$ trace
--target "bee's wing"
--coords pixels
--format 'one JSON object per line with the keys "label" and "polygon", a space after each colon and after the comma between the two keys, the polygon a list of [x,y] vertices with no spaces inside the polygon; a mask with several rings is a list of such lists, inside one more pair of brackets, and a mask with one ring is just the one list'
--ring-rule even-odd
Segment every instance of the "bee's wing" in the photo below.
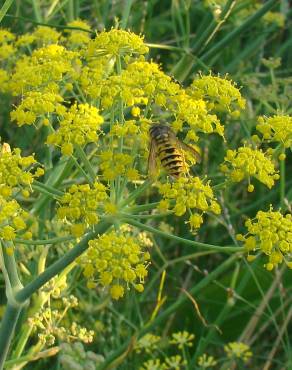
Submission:
{"label": "bee's wing", "polygon": [[196,160],[197,163],[200,163],[201,161],[201,157],[199,151],[198,151],[194,148],[187,144],[180,141],[180,143],[179,141],[181,147],[184,151],[188,151]]}
{"label": "bee's wing", "polygon": [[148,161],[148,172],[150,177],[153,178],[157,177],[157,144],[156,146],[155,140],[151,139],[149,152]]}
{"label": "bee's wing", "polygon": [[197,163],[199,163],[201,162],[201,158],[200,154],[196,149],[185,143],[179,140],[173,132],[171,132],[171,137],[174,142],[176,142],[177,146],[181,149],[190,153],[195,158]]}

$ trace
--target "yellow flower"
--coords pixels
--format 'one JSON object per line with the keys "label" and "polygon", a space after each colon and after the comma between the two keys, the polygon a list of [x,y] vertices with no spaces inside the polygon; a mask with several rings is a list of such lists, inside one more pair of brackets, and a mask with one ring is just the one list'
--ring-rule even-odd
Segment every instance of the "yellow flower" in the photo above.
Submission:
{"label": "yellow flower", "polygon": [[286,148],[292,146],[292,117],[287,115],[276,115],[268,118],[262,116],[258,118],[258,125],[256,126],[257,130],[263,135],[263,140],[270,142],[277,142],[282,144]]}
{"label": "yellow flower", "polygon": [[163,198],[160,202],[160,206],[158,208],[161,210],[166,210],[170,209],[174,211],[175,215],[180,216],[184,215],[189,207],[192,212],[189,221],[192,231],[196,231],[203,221],[202,215],[206,212],[212,212],[218,215],[221,211],[220,206],[217,202],[212,189],[209,183],[204,184],[198,177],[180,177],[173,183],[168,182],[164,184],[158,183],[158,189]]}
{"label": "yellow flower", "polygon": [[17,108],[10,113],[11,119],[13,121],[15,120],[18,126],[21,126],[25,124],[31,125],[35,123],[36,119],[41,116],[54,113],[56,111],[63,101],[62,96],[53,92],[45,91],[41,92],[35,91],[30,91],[24,95],[23,100]]}
{"label": "yellow flower", "polygon": [[186,365],[186,361],[179,355],[173,355],[175,356],[168,357],[166,358],[164,363],[162,365],[161,369],[166,370],[172,370],[170,369],[177,370],[182,369],[182,367]]}
{"label": "yellow flower", "polygon": [[15,37],[16,36],[9,31],[5,29],[0,29],[0,61],[3,60],[7,59],[15,53],[16,51],[12,43],[14,41]]}
{"label": "yellow flower", "polygon": [[217,361],[215,360],[213,356],[206,356],[208,355],[204,353],[203,355],[198,358],[198,365],[202,368],[208,368],[213,367],[217,365]]}
{"label": "yellow flower", "polygon": [[[268,262],[265,266],[269,271],[284,261],[288,265],[291,259],[292,245],[292,218],[291,214],[282,215],[279,211],[275,211],[271,208],[268,212],[258,211],[254,220],[248,219],[245,224],[249,232],[244,236],[240,234],[236,238],[244,242],[244,247],[248,253],[251,252],[262,251],[268,258]],[[251,260],[255,259],[253,254]]]}
{"label": "yellow flower", "polygon": [[97,212],[99,207],[103,207],[106,202],[108,202],[107,188],[99,182],[96,182],[91,185],[86,184],[80,185],[72,185],[60,200],[59,207],[57,210],[57,215],[59,219],[71,223],[71,231],[74,236],[78,237],[82,235],[88,226],[97,224],[99,220],[99,216]]}
{"label": "yellow flower", "polygon": [[145,54],[148,52],[148,47],[144,44],[143,37],[137,35],[131,32],[122,30],[114,29],[109,30],[111,31],[104,31],[97,34],[94,40],[91,40],[88,45],[88,56],[99,55],[120,55]]}
{"label": "yellow flower", "polygon": [[131,155],[124,153],[115,153],[111,151],[105,151],[100,153],[100,159],[101,161],[100,166],[100,170],[101,168],[103,178],[108,181],[116,179],[119,176],[125,176],[131,181],[139,179],[139,175],[138,171],[132,168],[134,159]]}
{"label": "yellow flower", "polygon": [[193,82],[187,91],[189,94],[197,99],[203,99],[208,103],[208,107],[215,111],[232,113],[237,112],[245,107],[245,99],[241,95],[240,90],[236,87],[235,83],[225,78],[210,75],[208,76],[198,76]]}
{"label": "yellow flower", "polygon": [[31,192],[31,184],[33,183],[33,179],[38,177],[42,175],[36,168],[35,172],[32,166],[36,164],[36,161],[33,156],[22,157],[20,148],[16,148],[11,152],[10,147],[7,151],[4,144],[1,149],[0,158],[0,195],[6,198],[8,198],[12,195],[13,191],[20,188],[22,191],[26,191]]}
{"label": "yellow flower", "polygon": [[8,200],[0,195],[0,238],[1,238],[7,241],[13,241],[15,238],[18,231],[23,231],[26,227],[26,223],[29,216],[27,212],[22,209],[16,200]]}
{"label": "yellow flower", "polygon": [[124,287],[120,285],[113,285],[110,289],[110,293],[113,299],[117,300],[123,297],[124,295]]}
{"label": "yellow flower", "polygon": [[52,27],[38,26],[31,35],[40,45],[54,44],[57,43],[61,36],[61,34],[53,28]]}
{"label": "yellow flower", "polygon": [[33,51],[31,56],[24,56],[18,59],[16,63],[8,85],[11,92],[14,95],[22,94],[33,89],[38,89],[38,92],[45,90],[57,93],[59,92],[59,87],[57,84],[69,78],[76,78],[76,69],[79,62],[79,53],[67,50],[65,47],[56,44],[52,44],[40,48]]}
{"label": "yellow flower", "polygon": [[[74,47],[79,46],[83,46],[87,44],[88,44],[91,39],[90,36],[90,32],[88,32],[76,29],[77,30],[71,29],[67,29],[69,30],[65,30],[67,34],[66,41],[69,45]],[[89,31],[91,29],[89,25],[86,21],[83,21],[78,19],[68,23],[67,26],[72,27],[74,27],[82,29]]]}
{"label": "yellow flower", "polygon": [[62,118],[60,120],[60,127],[52,134],[47,137],[47,144],[53,145],[61,147],[62,154],[67,155],[72,154],[74,145],[78,145],[83,146],[87,144],[98,140],[98,132],[103,121],[103,117],[99,115],[97,108],[86,103],[87,104],[75,104],[62,114]]}
{"label": "yellow flower", "polygon": [[140,353],[143,351],[145,351],[147,353],[151,353],[158,348],[158,344],[161,340],[161,337],[150,333],[147,333],[147,334],[140,338],[136,344],[135,345],[134,349],[136,353]]}
{"label": "yellow flower", "polygon": [[241,342],[231,342],[224,346],[224,349],[228,357],[228,358],[237,359],[241,359],[245,362],[247,362],[252,356],[252,351],[251,351],[249,346]]}
{"label": "yellow flower", "polygon": [[143,363],[143,366],[138,369],[140,370],[160,370],[162,369],[160,359],[151,359]]}
{"label": "yellow flower", "polygon": [[172,335],[172,339],[170,341],[171,344],[173,344],[177,345],[179,349],[183,349],[184,346],[188,347],[192,347],[193,345],[193,341],[195,337],[195,335],[190,333],[186,331],[182,331],[182,332],[173,333]]}
{"label": "yellow flower", "polygon": [[2,69],[0,69],[0,92],[2,93],[6,93],[8,90],[8,86],[9,76],[6,70]]}
{"label": "yellow flower", "polygon": [[[225,157],[225,162],[221,166],[221,171],[233,182],[240,182],[245,178],[250,179],[250,177],[254,177],[265,185],[270,189],[274,184],[275,180],[279,179],[279,176],[276,170],[269,154],[265,153],[258,149],[253,149],[249,147],[241,147],[236,150],[228,150]],[[253,191],[253,185],[249,184],[248,191]]]}
{"label": "yellow flower", "polygon": [[109,287],[111,295],[113,299],[118,299],[124,295],[125,287],[133,286],[138,291],[142,292],[141,285],[143,286],[145,276],[147,276],[147,268],[150,262],[147,262],[149,255],[144,246],[140,245],[138,240],[130,236],[111,231],[110,233],[103,235],[96,239],[89,241],[89,247],[85,254],[80,257],[79,261],[84,270],[84,275],[89,281],[98,283],[105,287]]}

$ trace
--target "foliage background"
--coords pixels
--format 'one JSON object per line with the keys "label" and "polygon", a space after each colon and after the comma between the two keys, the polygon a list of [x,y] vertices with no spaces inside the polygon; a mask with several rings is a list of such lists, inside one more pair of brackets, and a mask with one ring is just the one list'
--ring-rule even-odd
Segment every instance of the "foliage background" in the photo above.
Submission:
{"label": "foliage background", "polygon": [[[124,344],[136,330],[143,330],[156,305],[162,271],[166,269],[166,281],[163,288],[163,294],[167,299],[160,310],[165,313],[166,320],[157,319],[150,331],[167,339],[175,331],[185,330],[196,335],[194,344],[189,353],[190,363],[194,363],[199,354],[207,352],[219,359],[218,369],[225,364],[223,345],[233,341],[249,342],[254,355],[249,368],[284,369],[292,367],[291,336],[288,325],[291,318],[291,277],[285,267],[272,273],[264,270],[261,261],[247,263],[245,259],[239,258],[221,275],[213,279],[210,273],[224,263],[225,255],[220,253],[204,256],[175,241],[152,235],[154,246],[151,271],[143,295],[132,293],[119,303],[104,301],[96,292],[85,289],[85,282],[78,267],[68,278],[69,291],[75,294],[81,303],[81,309],[70,314],[73,322],[75,315],[90,328],[96,328],[96,340],[85,348],[112,360],[121,355],[119,369],[138,369],[145,357],[126,353]],[[227,74],[242,87],[241,92],[247,100],[247,110],[230,126],[226,134],[234,149],[254,133],[257,115],[274,115],[280,106],[285,114],[291,114],[291,78],[292,43],[291,10],[288,0],[259,2],[259,6],[271,6],[274,16],[256,19],[257,9],[253,7],[254,1],[185,1],[181,0],[165,1],[88,1],[76,0],[44,1],[11,1],[11,5],[0,24],[18,35],[27,32],[40,23],[61,29],[68,22],[78,18],[87,20],[94,30],[99,31],[113,27],[129,28],[133,32],[144,34],[146,43],[153,44],[150,50],[151,57],[162,65],[163,69],[181,83],[188,86],[197,72]],[[256,192],[248,194],[244,185],[236,185],[221,192],[219,198],[224,211],[222,217],[215,219],[209,218],[196,237],[198,241],[222,246],[233,244],[235,232],[241,232],[246,217],[254,217],[258,209],[268,209],[271,203],[276,210],[280,206],[279,183],[270,191],[258,183]],[[9,142],[11,146],[23,148],[25,155],[34,152],[43,138],[34,136],[33,127],[18,128],[10,122],[9,113],[11,104],[16,103],[3,98],[0,103],[0,134],[3,141]],[[202,149],[206,159],[196,170],[199,175],[208,174],[208,178],[219,182],[218,164],[223,161],[226,148],[220,139],[214,136],[206,138]],[[285,209],[289,209],[292,197],[292,171],[291,150],[286,161]],[[206,285],[199,286],[194,296],[202,314],[210,325],[206,326],[190,300],[186,298],[181,289],[189,290],[206,276],[210,277]],[[170,216],[163,221],[173,228],[173,233],[188,239],[193,238],[183,221]],[[57,369],[61,367],[59,356],[54,356],[48,359],[28,363],[25,368],[36,369],[46,366]],[[281,66],[275,70],[276,86],[272,82],[270,72],[261,60],[271,58],[281,58]],[[4,282],[0,277],[1,304],[5,304]],[[36,267],[37,254],[28,267],[33,271]],[[40,159],[45,157],[45,150],[39,153]],[[57,255],[50,255],[49,261],[53,262]],[[222,22],[225,8],[227,20]],[[185,301],[176,306],[183,296]],[[34,345],[34,337],[28,343]]]}

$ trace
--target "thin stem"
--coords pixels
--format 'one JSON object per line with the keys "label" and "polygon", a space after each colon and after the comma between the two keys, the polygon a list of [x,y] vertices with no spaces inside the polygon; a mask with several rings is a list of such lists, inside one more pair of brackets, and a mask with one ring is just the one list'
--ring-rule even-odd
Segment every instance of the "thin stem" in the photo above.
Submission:
{"label": "thin stem", "polygon": [[14,255],[15,254],[9,255],[4,251],[3,254],[3,258],[6,270],[8,274],[11,287],[8,287],[6,284],[6,291],[8,296],[8,290],[11,288],[12,290],[16,290],[23,287],[20,281],[18,274],[17,267]]}
{"label": "thin stem", "polygon": [[16,306],[12,304],[8,303],[3,317],[1,322],[0,333],[0,370],[2,370],[4,366],[5,359],[6,359],[12,338],[13,338],[14,330],[18,321],[19,316],[22,309],[22,305]]}
{"label": "thin stem", "polygon": [[125,207],[125,206],[130,204],[133,201],[140,195],[151,185],[152,181],[150,180],[145,180],[144,183],[131,193],[129,197],[122,202],[121,203],[121,207]]}
{"label": "thin stem", "polygon": [[96,176],[95,172],[92,167],[91,164],[88,159],[83,149],[78,145],[75,146],[76,152],[78,156],[82,161],[91,178],[91,181],[94,182]]}
{"label": "thin stem", "polygon": [[88,242],[99,234],[103,234],[112,224],[109,219],[108,221],[104,221],[98,224],[94,231],[87,234],[84,237],[77,245],[64,255],[64,256],[54,263],[35,279],[18,292],[15,297],[16,301],[23,302],[31,296],[35,292],[44,285],[55,276],[61,272],[86,250],[88,247]]}
{"label": "thin stem", "polygon": [[6,0],[2,7],[1,6],[0,13],[0,23],[4,17],[12,4],[14,0]]}
{"label": "thin stem", "polygon": [[220,252],[232,253],[242,251],[242,247],[230,246],[217,246],[209,244],[199,242],[187,239],[182,238],[162,231],[145,224],[143,224],[129,217],[126,217],[122,219],[122,220],[127,223],[140,229],[148,231],[154,234],[162,236],[179,242],[194,247],[199,247]]}
{"label": "thin stem", "polygon": [[159,206],[159,202],[152,202],[154,203],[150,203],[127,208],[127,212],[132,213],[137,213],[146,211],[151,210]]}
{"label": "thin stem", "polygon": [[68,19],[70,22],[74,20],[75,16],[74,18],[74,0],[69,0],[68,3],[68,10],[67,15],[68,13]]}
{"label": "thin stem", "polygon": [[121,29],[125,29],[127,25],[130,13],[131,8],[132,6],[133,0],[126,0],[124,7],[122,16],[121,25],[120,24]]}
{"label": "thin stem", "polygon": [[[284,159],[280,161],[280,205],[282,210],[284,210],[285,206],[285,171],[285,159]],[[282,152],[282,154],[285,154],[285,150],[283,147]]]}
{"label": "thin stem", "polygon": [[39,4],[38,1],[39,0],[32,0],[32,3],[35,17],[38,22],[42,22],[42,17]]}
{"label": "thin stem", "polygon": [[53,197],[58,196],[56,197],[60,197],[64,195],[64,192],[61,191],[53,187],[46,184],[40,182],[36,180],[33,181],[32,187],[33,189],[43,193],[47,195],[51,195]]}
{"label": "thin stem", "polygon": [[76,239],[74,236],[65,236],[63,237],[58,237],[49,239],[33,240],[29,240],[17,238],[13,241],[18,244],[31,245],[40,245],[53,244],[57,244],[69,241]]}

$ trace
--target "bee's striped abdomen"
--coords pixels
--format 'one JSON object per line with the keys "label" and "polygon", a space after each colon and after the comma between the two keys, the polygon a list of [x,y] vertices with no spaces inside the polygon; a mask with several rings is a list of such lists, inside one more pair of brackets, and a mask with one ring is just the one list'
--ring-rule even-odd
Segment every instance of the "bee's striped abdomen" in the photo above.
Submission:
{"label": "bee's striped abdomen", "polygon": [[177,148],[170,142],[169,138],[163,138],[163,140],[159,139],[157,141],[158,151],[158,155],[162,165],[168,172],[171,176],[177,177],[186,172],[186,164],[182,155],[181,151]]}
{"label": "bee's striped abdomen", "polygon": [[172,130],[166,125],[162,124],[154,124],[150,129],[150,135],[151,139],[154,144],[155,152],[152,149],[152,153],[156,153],[156,154],[162,165],[167,171],[171,176],[178,177],[188,172],[188,166],[185,161],[184,155],[182,149],[180,148],[180,144]]}

